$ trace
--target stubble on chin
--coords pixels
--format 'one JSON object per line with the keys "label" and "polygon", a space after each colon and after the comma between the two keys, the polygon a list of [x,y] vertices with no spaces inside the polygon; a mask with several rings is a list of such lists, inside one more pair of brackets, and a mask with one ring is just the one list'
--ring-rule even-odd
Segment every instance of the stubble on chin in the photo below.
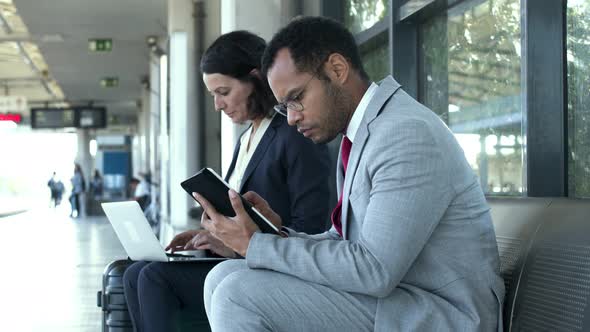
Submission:
{"label": "stubble on chin", "polygon": [[341,88],[331,83],[325,83],[325,92],[326,96],[325,111],[323,119],[324,135],[313,142],[317,144],[327,143],[331,141],[346,130],[350,117],[353,111],[352,108],[351,97]]}

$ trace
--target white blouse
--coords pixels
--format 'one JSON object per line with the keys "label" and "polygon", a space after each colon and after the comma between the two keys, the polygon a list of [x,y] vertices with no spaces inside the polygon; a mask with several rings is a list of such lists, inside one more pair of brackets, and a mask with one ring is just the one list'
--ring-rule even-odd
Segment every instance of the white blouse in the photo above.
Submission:
{"label": "white blouse", "polygon": [[[240,192],[244,174],[252,156],[274,117],[269,118],[265,117],[261,122],[258,128],[252,137],[252,126],[243,134],[240,140],[240,147],[234,169],[229,179],[229,186],[239,192]],[[250,140],[250,145],[248,148],[248,140]]]}

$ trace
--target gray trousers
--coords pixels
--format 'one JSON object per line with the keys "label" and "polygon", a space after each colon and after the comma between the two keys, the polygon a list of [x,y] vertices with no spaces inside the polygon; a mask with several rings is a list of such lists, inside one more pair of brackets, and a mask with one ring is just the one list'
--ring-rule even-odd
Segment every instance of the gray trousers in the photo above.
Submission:
{"label": "gray trousers", "polygon": [[305,281],[289,275],[273,271],[260,269],[249,269],[244,259],[223,261],[210,271],[205,280],[204,293],[205,308],[213,331],[323,331],[373,331],[377,304],[377,299],[366,295],[348,293],[332,289],[326,286]]}

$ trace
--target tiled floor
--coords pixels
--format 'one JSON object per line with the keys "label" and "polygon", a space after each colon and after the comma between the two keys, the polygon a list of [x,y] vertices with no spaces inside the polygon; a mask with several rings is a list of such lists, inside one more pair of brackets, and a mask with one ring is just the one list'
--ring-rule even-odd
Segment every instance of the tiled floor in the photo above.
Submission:
{"label": "tiled floor", "polygon": [[92,217],[76,219],[68,218],[68,210],[47,210],[33,211],[0,219],[0,331],[101,331],[101,310],[96,305],[96,292],[101,289],[102,273],[107,263],[115,259],[126,258],[124,251],[105,217]]}

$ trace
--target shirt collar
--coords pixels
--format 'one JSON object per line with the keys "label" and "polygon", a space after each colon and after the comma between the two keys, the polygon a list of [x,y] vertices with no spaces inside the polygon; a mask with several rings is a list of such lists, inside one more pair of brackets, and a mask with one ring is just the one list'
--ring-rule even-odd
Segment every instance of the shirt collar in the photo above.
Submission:
{"label": "shirt collar", "polygon": [[366,91],[357,107],[354,112],[352,117],[349,123],[345,134],[348,139],[352,142],[354,142],[354,138],[359,128],[367,108],[376,91],[378,86],[373,82]]}

